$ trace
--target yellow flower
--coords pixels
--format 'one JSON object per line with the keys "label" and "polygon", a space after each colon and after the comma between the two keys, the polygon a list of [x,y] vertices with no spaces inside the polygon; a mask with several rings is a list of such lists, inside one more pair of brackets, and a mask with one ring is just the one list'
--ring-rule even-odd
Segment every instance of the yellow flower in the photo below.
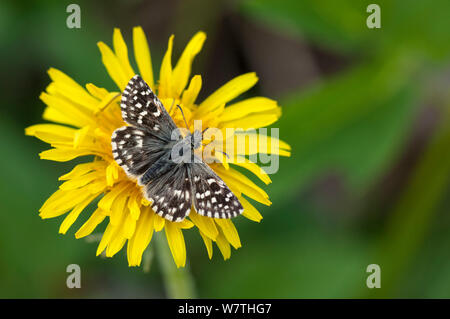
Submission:
{"label": "yellow flower", "polygon": [[[61,71],[51,68],[48,72],[52,81],[40,97],[46,105],[43,115],[44,119],[59,124],[39,124],[26,128],[26,134],[34,136],[51,145],[52,149],[41,152],[39,158],[56,161],[69,161],[81,156],[91,156],[91,161],[76,165],[73,170],[59,178],[63,182],[58,189],[41,207],[40,215],[43,219],[66,215],[58,231],[64,235],[89,204],[95,205],[95,210],[75,234],[76,239],[90,235],[98,225],[107,218],[108,223],[97,250],[97,256],[105,251],[106,257],[112,257],[127,244],[127,254],[129,266],[139,266],[144,251],[151,241],[154,232],[164,231],[177,268],[184,266],[186,261],[186,248],[182,229],[197,227],[211,259],[213,251],[212,242],[216,243],[224,258],[229,259],[231,252],[230,245],[237,249],[241,244],[238,233],[232,221],[201,216],[194,211],[183,222],[171,222],[155,214],[142,196],[140,187],[125,174],[112,157],[111,142],[112,131],[126,124],[122,120],[119,104],[121,92],[135,72],[130,62],[127,47],[119,29],[115,29],[113,36],[113,50],[102,42],[98,43],[104,66],[120,90],[110,92],[89,82],[83,87]],[[182,106],[189,126],[197,119],[202,120],[205,126],[216,127],[222,130],[229,128],[257,128],[272,124],[280,117],[280,109],[275,101],[262,97],[251,98],[226,106],[232,100],[255,85],[258,77],[253,73],[241,75],[228,82],[198,105],[196,99],[203,83],[199,74],[191,77],[191,67],[194,57],[199,53],[206,38],[204,32],[198,32],[189,42],[176,65],[172,67],[171,59],[174,36],[170,37],[167,50],[161,64],[159,84],[154,81],[150,50],[142,27],[134,27],[133,32],[133,44],[135,61],[142,77],[158,95],[165,106],[170,105],[173,99]],[[267,205],[271,204],[266,193],[247,177],[224,162],[211,164],[211,168],[221,177],[240,200],[244,208],[243,216],[258,223],[263,217],[242,195]],[[274,151],[267,145],[256,144],[256,152],[284,156],[290,156],[290,148],[287,144],[272,137],[267,144],[274,141],[279,143],[279,148]],[[247,160],[236,165],[249,170],[266,184],[271,182],[269,176],[263,172],[257,164]],[[238,150],[234,156],[243,158],[255,151],[247,147]],[[184,124],[180,114],[173,109],[171,115],[178,127]]]}

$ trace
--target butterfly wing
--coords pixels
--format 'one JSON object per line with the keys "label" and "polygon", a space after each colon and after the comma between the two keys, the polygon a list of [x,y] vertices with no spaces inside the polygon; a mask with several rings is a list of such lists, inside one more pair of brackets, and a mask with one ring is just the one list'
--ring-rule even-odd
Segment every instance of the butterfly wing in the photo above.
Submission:
{"label": "butterfly wing", "polygon": [[172,221],[179,222],[189,215],[192,206],[191,191],[191,185],[188,173],[188,168],[186,164],[178,164],[156,179],[150,181],[144,188],[144,195],[151,203],[152,209],[160,216]]}
{"label": "butterfly wing", "polygon": [[192,194],[194,206],[198,214],[209,217],[218,218],[232,218],[238,216],[244,211],[241,203],[225,183],[207,164],[201,162],[190,164],[190,175],[192,186]]}
{"label": "butterfly wing", "polygon": [[128,83],[122,94],[121,104],[122,116],[124,121],[133,126],[147,130],[152,135],[158,138],[170,141],[172,131],[177,128],[174,122],[159,99],[145,82],[139,75],[135,75]]}
{"label": "butterfly wing", "polygon": [[167,152],[166,147],[167,143],[148,134],[145,129],[128,126],[124,126],[114,131],[111,138],[112,150],[114,159],[124,170],[129,176],[136,178],[140,176],[146,172],[148,168]]}

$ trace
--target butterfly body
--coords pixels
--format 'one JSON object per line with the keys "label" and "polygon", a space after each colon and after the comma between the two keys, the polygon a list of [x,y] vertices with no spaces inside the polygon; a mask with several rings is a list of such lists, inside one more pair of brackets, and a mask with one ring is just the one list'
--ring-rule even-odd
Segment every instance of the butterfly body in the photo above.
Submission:
{"label": "butterfly body", "polygon": [[152,208],[157,214],[171,221],[181,222],[190,212],[193,205],[198,214],[209,217],[218,218],[231,218],[240,215],[243,211],[242,205],[225,183],[195,152],[201,150],[202,132],[197,130],[182,137],[177,127],[158,98],[142,79],[137,74],[129,82],[122,95],[121,107],[123,120],[129,124],[114,131],[111,138],[113,158],[125,171],[131,177],[137,179],[143,190],[144,197],[149,201]]}

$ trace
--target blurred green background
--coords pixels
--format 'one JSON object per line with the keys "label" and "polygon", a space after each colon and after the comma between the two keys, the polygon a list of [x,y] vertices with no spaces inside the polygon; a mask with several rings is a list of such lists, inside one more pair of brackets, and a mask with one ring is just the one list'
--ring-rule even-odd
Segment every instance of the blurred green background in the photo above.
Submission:
{"label": "blurred green background", "polygon": [[[4,1],[0,2],[0,52],[2,105],[0,112],[0,298],[111,298],[167,297],[159,262],[152,262],[150,272],[128,267],[124,250],[111,260],[95,256],[97,243],[74,239],[73,235],[83,218],[65,236],[57,234],[61,219],[41,220],[37,213],[44,200],[58,188],[57,178],[74,164],[40,161],[37,154],[49,146],[24,135],[24,127],[41,122],[44,105],[37,97],[50,81],[45,71],[50,67],[61,69],[82,84],[90,82],[111,89],[116,88],[102,65],[96,42],[101,40],[111,45],[113,28],[120,27],[129,45],[132,27],[140,24],[145,30],[151,46],[154,68],[157,72],[170,34],[175,33],[174,59],[178,57],[188,40],[197,30],[204,30],[208,36],[204,49],[194,63],[193,73],[202,75],[204,84],[200,100],[234,76],[251,71],[256,71],[261,80],[250,93],[276,98],[283,107],[283,117],[274,125],[280,128],[281,138],[292,145],[293,157],[281,159],[279,172],[272,176],[273,183],[266,188],[274,204],[269,208],[257,205],[264,217],[260,225],[241,218],[236,222],[243,245],[225,262],[216,247],[211,262],[197,231],[185,231],[189,266],[198,296],[205,298],[432,298],[450,298],[450,109],[450,32],[450,1],[278,0],[213,1],[209,0],[131,1],[77,1],[81,8],[81,29],[68,29],[66,7],[73,1]],[[78,263],[82,271],[82,289],[66,288],[66,265]],[[381,266],[381,289],[367,289],[366,266],[375,263]],[[368,29],[366,7],[374,2],[381,6],[381,29]]]}

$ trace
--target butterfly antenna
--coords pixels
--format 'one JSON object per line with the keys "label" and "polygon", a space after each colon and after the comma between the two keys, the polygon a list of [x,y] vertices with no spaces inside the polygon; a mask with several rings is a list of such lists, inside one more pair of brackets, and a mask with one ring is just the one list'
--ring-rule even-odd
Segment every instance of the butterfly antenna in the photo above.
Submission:
{"label": "butterfly antenna", "polygon": [[229,155],[225,152],[221,151],[217,151],[220,152],[225,155],[226,155],[227,158],[230,159]]}
{"label": "butterfly antenna", "polygon": [[187,129],[189,130],[189,127],[185,118],[184,113],[180,105],[177,104],[177,106],[180,110],[182,115]]}
{"label": "butterfly antenna", "polygon": [[169,114],[170,114],[173,107],[175,103],[175,99],[173,99],[171,106],[169,110]]}
{"label": "butterfly antenna", "polygon": [[[229,155],[225,152],[218,150],[214,150],[221,153],[225,155],[226,155],[227,158],[230,159]],[[208,144],[206,144],[202,143],[202,144],[205,148]]]}

